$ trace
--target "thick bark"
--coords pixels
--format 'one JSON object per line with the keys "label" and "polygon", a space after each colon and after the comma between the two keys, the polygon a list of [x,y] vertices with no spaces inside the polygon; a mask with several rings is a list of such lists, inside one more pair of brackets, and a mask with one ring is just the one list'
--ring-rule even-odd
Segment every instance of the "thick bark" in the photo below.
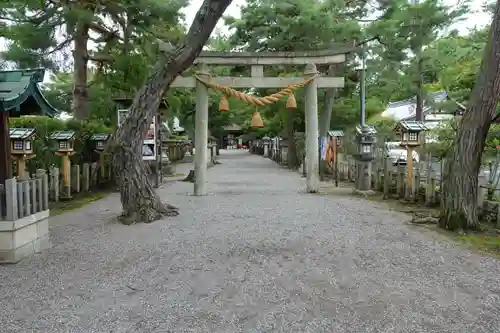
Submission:
{"label": "thick bark", "polygon": [[88,88],[88,80],[87,76],[88,66],[88,51],[89,29],[89,25],[83,22],[78,22],[75,33],[74,42],[74,49],[73,53],[74,63],[74,83],[72,107],[73,116],[79,120],[84,120],[89,117]]}
{"label": "thick bark", "polygon": [[500,0],[497,1],[490,33],[490,39],[488,44],[485,48],[482,64],[471,97],[470,103],[460,123],[452,150],[447,159],[442,189],[442,195],[441,213],[439,225],[444,228],[451,229],[475,229],[478,225],[478,175],[480,168],[481,157],[485,144],[486,137],[492,120],[496,112],[497,101],[500,95]]}
{"label": "thick bark", "polygon": [[147,176],[147,168],[142,159],[142,134],[146,131],[157,112],[161,98],[176,77],[190,66],[199,54],[218,21],[232,0],[205,0],[198,11],[186,37],[182,44],[170,53],[162,55],[145,83],[136,95],[127,117],[116,133],[113,144],[113,168],[119,184],[121,201],[123,208],[121,219],[124,224],[130,224],[138,222],[151,222],[165,216],[174,216],[179,214],[177,208],[163,203],[154,190],[150,181]]}

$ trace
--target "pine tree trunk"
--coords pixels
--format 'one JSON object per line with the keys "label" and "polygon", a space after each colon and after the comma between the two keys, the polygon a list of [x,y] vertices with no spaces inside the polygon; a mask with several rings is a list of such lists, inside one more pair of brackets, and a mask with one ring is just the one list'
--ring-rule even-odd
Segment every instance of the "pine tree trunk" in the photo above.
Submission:
{"label": "pine tree trunk", "polygon": [[142,159],[142,134],[146,131],[157,112],[162,97],[176,77],[190,66],[199,54],[218,21],[232,0],[205,0],[197,13],[186,37],[182,44],[169,54],[164,54],[157,63],[145,83],[136,95],[128,115],[116,133],[113,144],[113,168],[118,182],[123,210],[120,220],[125,224],[132,224],[138,222],[151,222],[166,216],[174,216],[179,214],[176,207],[163,203],[155,192],[147,174],[147,168]]}
{"label": "pine tree trunk", "polygon": [[471,97],[469,105],[459,125],[455,142],[444,169],[442,192],[441,215],[439,225],[444,228],[453,230],[458,229],[475,229],[478,225],[478,175],[480,168],[481,158],[491,121],[496,113],[496,108],[500,94],[500,1],[497,2],[490,33],[490,39],[485,49],[481,66]]}
{"label": "pine tree trunk", "polygon": [[74,84],[72,104],[72,110],[74,118],[79,120],[83,120],[87,119],[89,115],[88,96],[88,80],[87,76],[88,66],[88,50],[89,28],[87,24],[83,22],[78,22],[75,33],[73,57],[74,61]]}

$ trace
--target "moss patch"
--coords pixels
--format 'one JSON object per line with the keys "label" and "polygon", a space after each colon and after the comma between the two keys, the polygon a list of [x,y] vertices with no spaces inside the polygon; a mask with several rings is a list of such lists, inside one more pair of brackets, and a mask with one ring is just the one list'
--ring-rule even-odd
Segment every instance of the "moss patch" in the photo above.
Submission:
{"label": "moss patch", "polygon": [[176,174],[165,176],[165,178],[168,178],[181,177],[186,175],[183,173],[176,173]]}
{"label": "moss patch", "polygon": [[467,246],[481,251],[487,253],[495,255],[500,257],[500,236],[496,235],[491,235],[483,234],[473,233],[465,235],[457,236],[456,235],[456,239],[461,243]]}
{"label": "moss patch", "polygon": [[[462,232],[455,232],[442,229],[435,225],[418,225],[418,227],[423,227],[427,230],[440,234],[453,242],[467,247],[473,250],[479,251],[482,253],[500,257],[500,232],[495,229],[491,224],[481,223],[481,231],[470,232],[466,233]],[[377,195],[364,197],[363,196],[355,195],[350,191],[346,190],[349,186],[339,184],[339,189],[332,186],[321,186],[319,195],[327,195],[331,196],[342,195],[355,196],[355,197],[379,203],[382,208],[407,214],[419,213],[428,214],[429,216],[438,217],[440,212],[438,207],[428,207],[421,203],[413,203],[395,199],[384,199],[382,194],[377,193]]]}
{"label": "moss patch", "polygon": [[83,192],[73,195],[73,199],[66,201],[53,202],[49,205],[51,217],[58,215],[81,208],[95,201],[102,199],[114,191],[108,190],[100,190],[102,191],[88,192]]}

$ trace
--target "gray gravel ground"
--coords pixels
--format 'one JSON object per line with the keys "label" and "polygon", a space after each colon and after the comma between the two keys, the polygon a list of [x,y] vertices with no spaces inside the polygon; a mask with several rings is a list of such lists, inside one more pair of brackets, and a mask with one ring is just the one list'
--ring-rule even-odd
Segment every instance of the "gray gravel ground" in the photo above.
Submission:
{"label": "gray gravel ground", "polygon": [[403,215],[384,210],[375,203],[349,197],[332,197],[303,194],[304,182],[298,174],[281,169],[268,159],[239,152],[226,152],[221,159],[223,164],[209,170],[210,196],[191,197],[192,185],[180,182],[167,184],[160,193],[182,209],[181,216],[147,225],[122,226],[112,221],[120,209],[116,194],[79,210],[52,219],[51,235],[54,248],[16,265],[0,266],[0,332],[72,333],[165,332],[298,332],[331,333],[354,332],[500,332],[500,262],[450,244],[441,238],[402,223]]}

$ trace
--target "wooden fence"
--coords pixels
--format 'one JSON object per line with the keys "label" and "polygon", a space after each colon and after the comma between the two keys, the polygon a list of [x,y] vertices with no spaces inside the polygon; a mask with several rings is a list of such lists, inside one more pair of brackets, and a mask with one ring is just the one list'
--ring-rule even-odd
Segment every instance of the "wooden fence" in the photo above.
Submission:
{"label": "wooden fence", "polygon": [[[63,176],[59,168],[51,167],[48,171],[44,169],[38,169],[34,175],[25,175],[21,177],[6,180],[5,184],[0,185],[0,221],[12,221],[49,209],[49,201],[58,202],[61,198],[60,194],[63,190]],[[110,166],[105,165],[103,170],[100,170],[98,162],[93,163],[85,163],[82,165],[72,165],[70,171],[70,194],[90,191],[103,184],[112,180],[112,174]]]}
{"label": "wooden fence", "polygon": [[[440,204],[441,198],[441,176],[443,172],[444,161],[435,162],[426,162],[416,163],[412,171],[413,178],[410,185],[408,181],[408,170],[406,165],[394,166],[389,159],[379,159],[372,162],[371,171],[371,184],[372,190],[383,193],[385,198],[403,199],[414,202],[422,202],[429,206],[434,206]],[[481,210],[480,214],[482,219],[492,223],[500,228],[500,202],[494,200],[494,194],[497,189],[490,188],[492,183],[490,179],[491,175],[487,175],[482,170],[479,175],[478,204]],[[338,163],[338,174],[339,180],[354,182],[356,173],[356,162],[354,158],[349,156],[345,157],[340,156]]]}

